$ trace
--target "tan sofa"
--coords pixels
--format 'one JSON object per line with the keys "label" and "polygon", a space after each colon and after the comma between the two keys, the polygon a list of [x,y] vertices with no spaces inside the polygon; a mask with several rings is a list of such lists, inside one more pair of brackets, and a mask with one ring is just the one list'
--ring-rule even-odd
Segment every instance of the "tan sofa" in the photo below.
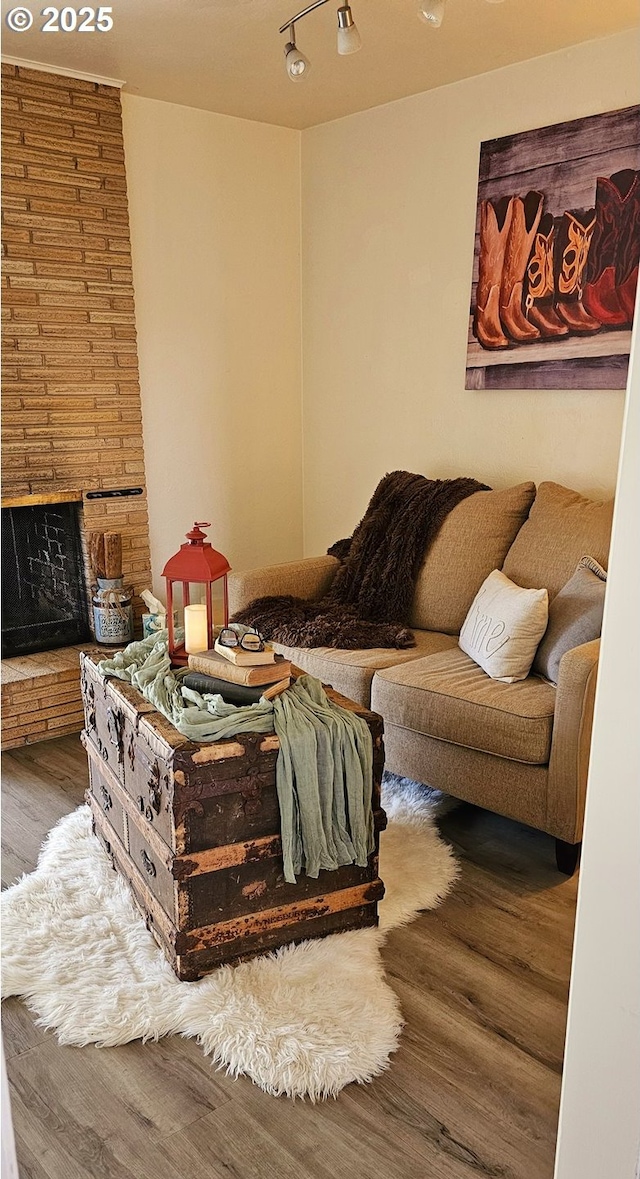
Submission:
{"label": "tan sofa", "polygon": [[[277,647],[300,667],[385,717],[386,767],[395,772],[430,784],[454,796],[546,831],[557,839],[558,866],[567,873],[574,870],[581,836],[599,646],[599,639],[574,648],[562,657],[557,687],[536,675],[510,685],[491,679],[458,647],[458,635],[472,601],[486,576],[497,567],[521,587],[547,587],[550,601],[572,575],[581,556],[589,554],[606,567],[613,503],[596,503],[554,483],[526,483],[504,490],[477,493],[451,511],[425,558],[417,580],[410,622],[417,646],[405,650],[379,649],[358,651]],[[230,575],[230,604],[232,612],[265,594],[294,594],[310,600],[322,597],[331,583],[338,561],[326,556]]]}

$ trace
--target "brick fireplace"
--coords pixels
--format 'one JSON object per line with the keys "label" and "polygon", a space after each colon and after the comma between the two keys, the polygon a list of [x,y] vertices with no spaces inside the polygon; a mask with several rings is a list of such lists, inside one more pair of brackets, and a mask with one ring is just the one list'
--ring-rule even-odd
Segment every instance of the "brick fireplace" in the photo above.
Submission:
{"label": "brick fireplace", "polygon": [[[2,64],[3,131],[3,310],[2,505],[11,510],[52,500],[78,504],[82,544],[89,530],[121,532],[125,581],[138,594],[151,580],[147,505],[120,94],[113,86]],[[34,653],[3,661],[3,746],[14,745],[81,728],[77,682],[78,643],[46,654]],[[67,707],[53,717],[50,692],[63,684]],[[66,712],[66,725],[47,725]],[[133,602],[138,619],[143,608],[138,597]]]}

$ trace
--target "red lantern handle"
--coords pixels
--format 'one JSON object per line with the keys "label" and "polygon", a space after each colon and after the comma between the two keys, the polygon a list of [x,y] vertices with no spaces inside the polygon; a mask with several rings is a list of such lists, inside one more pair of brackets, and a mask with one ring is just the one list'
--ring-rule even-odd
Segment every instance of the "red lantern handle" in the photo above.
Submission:
{"label": "red lantern handle", "polygon": [[193,529],[186,534],[186,537],[192,545],[193,544],[202,543],[206,538],[206,534],[200,530],[203,528],[207,528],[211,526],[210,522],[195,522]]}

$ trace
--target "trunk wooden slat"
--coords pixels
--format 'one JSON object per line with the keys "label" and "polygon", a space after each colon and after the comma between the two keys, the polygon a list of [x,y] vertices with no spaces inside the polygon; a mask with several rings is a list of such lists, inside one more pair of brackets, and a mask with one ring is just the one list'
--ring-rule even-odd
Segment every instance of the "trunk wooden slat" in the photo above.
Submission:
{"label": "trunk wooden slat", "polygon": [[90,785],[87,795],[96,834],[100,837],[117,871],[126,879],[152,933],[180,979],[194,980],[223,963],[236,961],[295,941],[377,924],[377,903],[385,891],[378,875],[378,835],[387,822],[380,805],[380,785],[384,760],[382,719],[327,688],[332,699],[362,716],[371,730],[374,749],[373,803],[377,842],[367,867],[347,866],[332,872],[322,871],[317,881],[303,875],[294,886],[284,880],[275,772],[279,745],[276,734],[248,734],[218,742],[198,743],[187,740],[133,688],[118,679],[104,680],[97,670],[97,655],[81,656],[81,678],[85,723],[82,739],[89,759]]}

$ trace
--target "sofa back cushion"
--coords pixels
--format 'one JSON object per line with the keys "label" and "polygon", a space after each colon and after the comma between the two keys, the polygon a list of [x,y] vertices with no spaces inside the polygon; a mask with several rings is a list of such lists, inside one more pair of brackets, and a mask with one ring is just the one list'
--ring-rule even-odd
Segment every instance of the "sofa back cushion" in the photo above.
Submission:
{"label": "sofa back cushion", "polygon": [[568,650],[592,641],[600,637],[603,615],[607,575],[599,563],[586,554],[581,559],[575,572],[550,604],[548,626],[542,641],[537,650],[533,664],[533,671],[557,685],[561,658]]}
{"label": "sofa back cushion", "polygon": [[491,571],[500,568],[510,547],[527,516],[535,495],[535,483],[526,482],[505,490],[481,491],[465,499],[448,514],[426,555],[417,579],[410,621],[410,626],[452,634],[459,633],[475,595]]}
{"label": "sofa back cushion", "polygon": [[607,569],[613,509],[613,500],[601,502],[590,500],[574,491],[552,482],[543,482],[539,486],[529,517],[518,533],[506,556],[502,569],[505,575],[522,588],[547,588],[551,601],[572,576],[581,557],[586,553]]}

